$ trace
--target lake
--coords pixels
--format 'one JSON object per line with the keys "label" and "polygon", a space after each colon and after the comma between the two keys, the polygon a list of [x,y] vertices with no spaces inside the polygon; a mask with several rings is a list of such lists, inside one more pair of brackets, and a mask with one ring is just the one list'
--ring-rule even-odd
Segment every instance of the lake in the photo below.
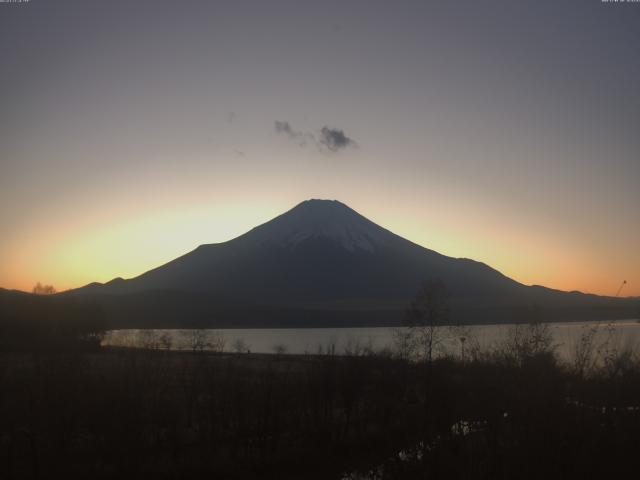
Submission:
{"label": "lake", "polygon": [[[177,350],[190,350],[196,344],[206,350],[223,351],[249,351],[253,353],[334,354],[357,354],[369,351],[380,351],[386,348],[394,349],[396,334],[407,330],[387,327],[368,328],[318,328],[272,329],[159,330],[114,330],[107,333],[103,342],[104,346],[143,348],[169,348]],[[595,329],[595,345],[621,350],[628,348],[635,349],[640,343],[640,322],[634,319],[606,323],[590,322],[572,322],[547,324],[559,357],[563,359],[570,359],[582,336],[591,329]],[[467,326],[452,330],[446,327],[439,328],[438,337],[443,340],[436,351],[440,354],[461,355],[464,347],[467,351],[475,347],[485,351],[498,346],[526,327],[522,325],[505,324]]]}

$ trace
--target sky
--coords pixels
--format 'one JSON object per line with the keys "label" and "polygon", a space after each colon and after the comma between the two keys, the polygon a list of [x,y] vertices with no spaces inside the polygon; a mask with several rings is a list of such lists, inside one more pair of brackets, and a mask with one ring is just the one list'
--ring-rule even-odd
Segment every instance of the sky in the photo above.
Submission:
{"label": "sky", "polygon": [[442,254],[479,260],[524,283],[614,296],[625,279],[622,295],[640,295],[640,94],[640,3],[616,3],[588,0],[333,1],[215,0],[29,0],[0,6],[0,287],[28,290],[39,280],[62,290],[117,277],[131,278],[204,244],[228,240],[310,198],[337,199],[399,235]]}

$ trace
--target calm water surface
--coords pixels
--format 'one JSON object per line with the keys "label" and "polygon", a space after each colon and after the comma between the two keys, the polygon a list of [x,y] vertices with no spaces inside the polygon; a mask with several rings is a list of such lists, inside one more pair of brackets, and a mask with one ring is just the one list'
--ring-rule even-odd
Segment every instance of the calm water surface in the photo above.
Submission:
{"label": "calm water surface", "polygon": [[[355,353],[365,350],[379,351],[387,348],[394,349],[394,335],[399,329],[384,327],[370,328],[310,328],[288,329],[223,329],[199,331],[189,330],[115,330],[108,332],[103,344],[110,346],[143,347],[155,346],[161,348],[159,340],[162,336],[169,341],[172,349],[190,349],[194,332],[198,332],[209,345],[207,349],[230,351],[241,350],[256,353],[273,353],[277,351],[298,354],[311,354],[332,352],[336,354]],[[562,358],[570,358],[583,334],[593,327],[597,329],[595,345],[602,345],[606,342],[610,349],[636,348],[640,343],[640,322],[632,319],[606,323],[586,322],[552,323],[549,327],[558,355]],[[464,337],[464,345],[467,350],[476,346],[484,350],[494,348],[513,336],[516,329],[515,325],[496,325],[468,326],[460,330],[440,329],[439,336],[443,339],[439,353],[460,354],[462,350],[461,338]]]}

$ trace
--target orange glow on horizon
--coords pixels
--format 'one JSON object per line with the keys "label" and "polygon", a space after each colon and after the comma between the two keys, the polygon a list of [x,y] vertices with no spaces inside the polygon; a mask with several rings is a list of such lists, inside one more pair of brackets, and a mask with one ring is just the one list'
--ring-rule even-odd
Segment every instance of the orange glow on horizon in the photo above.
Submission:
{"label": "orange glow on horizon", "polygon": [[[59,291],[82,286],[93,281],[106,282],[116,277],[131,278],[189,252],[201,244],[227,241],[276,216],[292,207],[285,199],[270,205],[250,201],[233,205],[218,203],[204,207],[194,203],[187,206],[138,212],[132,215],[121,215],[103,223],[98,217],[89,218],[83,222],[62,224],[50,222],[46,236],[32,236],[27,241],[20,239],[10,246],[12,254],[1,270],[0,287],[29,291],[37,281],[54,285]],[[410,207],[404,217],[384,208],[380,208],[380,215],[374,215],[375,208],[361,209],[356,205],[350,205],[376,223],[416,243],[449,256],[470,258],[485,263],[511,278],[525,284],[536,284],[567,291],[575,290],[609,296],[614,296],[624,278],[628,281],[622,291],[621,296],[640,296],[640,278],[635,280],[626,267],[626,259],[610,255],[605,262],[597,262],[587,248],[570,247],[559,239],[539,232],[519,231],[504,224],[493,224],[490,220],[458,222],[450,220],[456,216],[432,212],[417,215]]]}

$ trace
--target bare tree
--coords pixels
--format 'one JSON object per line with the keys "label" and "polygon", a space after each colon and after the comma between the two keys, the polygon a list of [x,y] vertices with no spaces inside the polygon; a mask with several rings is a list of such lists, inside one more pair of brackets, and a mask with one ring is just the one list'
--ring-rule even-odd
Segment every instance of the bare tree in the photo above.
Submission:
{"label": "bare tree", "polygon": [[596,338],[599,328],[599,324],[594,324],[590,325],[584,325],[581,329],[581,335],[574,347],[573,356],[573,371],[579,376],[585,376],[592,372],[596,365],[597,361],[597,351]]}
{"label": "bare tree", "polygon": [[624,342],[619,330],[617,330],[614,323],[609,323],[606,327],[606,337],[604,341],[598,348],[598,352],[602,366],[601,370],[605,377],[611,379],[621,376],[625,376],[625,374],[632,370],[637,363],[636,352],[636,344],[628,337]]}
{"label": "bare tree", "polygon": [[403,328],[393,328],[392,332],[393,351],[398,358],[402,360],[411,360],[414,356],[416,347],[416,343],[413,335],[411,329]]}
{"label": "bare tree", "polygon": [[344,349],[344,354],[347,356],[355,356],[372,355],[374,351],[373,344],[373,339],[369,338],[365,343],[361,339],[355,338],[350,336],[347,340]]}
{"label": "bare tree", "polygon": [[219,353],[224,352],[226,344],[226,339],[221,331],[210,332],[208,345],[212,351]]}
{"label": "bare tree", "polygon": [[248,351],[249,349],[248,345],[243,338],[238,338],[233,342],[232,347],[235,353],[244,353]]}
{"label": "bare tree", "polygon": [[535,321],[528,324],[518,324],[512,327],[509,332],[507,337],[498,351],[502,356],[521,365],[529,359],[546,355],[554,356],[556,347],[553,341],[553,335],[549,324]]}
{"label": "bare tree", "polygon": [[410,332],[410,341],[415,342],[417,353],[427,362],[432,362],[434,350],[441,344],[445,336],[441,328],[449,324],[449,311],[448,294],[444,283],[440,280],[429,280],[423,284],[415,298],[410,305],[406,313],[404,321]]}
{"label": "bare tree", "polygon": [[209,334],[207,330],[203,329],[191,329],[191,330],[182,331],[182,335],[185,347],[191,350],[193,353],[202,352],[207,349],[210,345],[209,338]]}
{"label": "bare tree", "polygon": [[37,282],[37,284],[33,287],[32,292],[33,293],[37,295],[51,295],[57,293],[57,291],[53,285],[44,285],[39,282]]}

